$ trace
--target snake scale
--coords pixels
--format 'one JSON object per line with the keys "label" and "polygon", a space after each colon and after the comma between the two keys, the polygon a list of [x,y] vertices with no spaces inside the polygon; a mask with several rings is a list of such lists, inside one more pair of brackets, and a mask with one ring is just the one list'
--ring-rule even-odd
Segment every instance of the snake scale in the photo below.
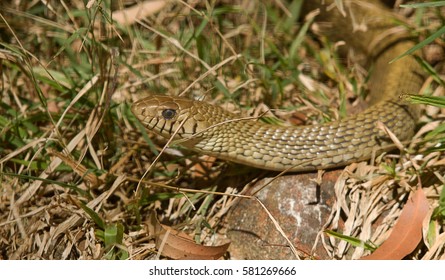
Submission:
{"label": "snake scale", "polygon": [[416,109],[401,100],[400,96],[407,93],[417,94],[423,84],[424,74],[413,56],[407,56],[390,64],[388,62],[415,45],[406,30],[395,23],[396,16],[377,1],[344,1],[344,13],[336,7],[333,0],[317,1],[310,0],[303,3],[302,11],[306,13],[318,8],[319,13],[314,20],[319,24],[322,33],[332,41],[345,41],[347,48],[352,48],[355,52],[365,54],[373,66],[369,80],[370,96],[372,106],[360,113],[341,120],[327,123],[303,126],[286,127],[267,124],[251,119],[247,119],[202,101],[194,101],[178,97],[151,95],[132,104],[132,112],[147,128],[162,136],[169,138],[174,134],[174,139],[180,139],[181,145],[200,153],[258,168],[272,170],[306,171],[333,168],[368,159],[374,154],[390,149],[392,141],[377,125],[379,121],[386,125],[400,140],[406,140],[413,136],[417,117]]}

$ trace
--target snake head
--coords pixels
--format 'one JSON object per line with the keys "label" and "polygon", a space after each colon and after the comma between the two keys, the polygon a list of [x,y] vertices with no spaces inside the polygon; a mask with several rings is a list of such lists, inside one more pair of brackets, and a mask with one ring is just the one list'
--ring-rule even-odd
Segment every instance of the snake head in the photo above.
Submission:
{"label": "snake head", "polygon": [[174,135],[174,140],[180,140],[181,144],[185,146],[193,146],[201,137],[204,132],[211,133],[211,128],[216,122],[221,121],[221,116],[225,116],[225,114],[215,114],[215,107],[203,102],[190,100],[185,98],[168,96],[154,95],[139,100],[132,105],[131,109],[133,113],[146,128],[163,137],[169,139]]}

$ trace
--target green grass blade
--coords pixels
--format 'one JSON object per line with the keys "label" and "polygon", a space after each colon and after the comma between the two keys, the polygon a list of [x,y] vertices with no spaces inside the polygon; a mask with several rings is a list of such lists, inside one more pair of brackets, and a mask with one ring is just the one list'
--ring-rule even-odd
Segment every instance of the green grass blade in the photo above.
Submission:
{"label": "green grass blade", "polygon": [[445,26],[442,27],[427,38],[408,50],[404,53],[398,56],[389,62],[390,63],[392,63],[402,58],[415,52],[420,49],[429,44],[444,34],[445,34]]}
{"label": "green grass blade", "polygon": [[376,247],[369,243],[356,238],[345,235],[342,234],[334,231],[329,230],[325,230],[325,233],[331,236],[335,237],[339,239],[347,242],[352,245],[356,247],[361,247],[371,251],[373,251],[377,248]]}

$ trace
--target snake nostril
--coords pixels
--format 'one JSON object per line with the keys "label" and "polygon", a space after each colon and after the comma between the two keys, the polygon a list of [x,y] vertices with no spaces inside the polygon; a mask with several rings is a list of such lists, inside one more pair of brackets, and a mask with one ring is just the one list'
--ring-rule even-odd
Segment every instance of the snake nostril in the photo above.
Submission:
{"label": "snake nostril", "polygon": [[176,110],[172,109],[164,109],[162,112],[162,117],[167,120],[173,119],[174,118],[176,114]]}

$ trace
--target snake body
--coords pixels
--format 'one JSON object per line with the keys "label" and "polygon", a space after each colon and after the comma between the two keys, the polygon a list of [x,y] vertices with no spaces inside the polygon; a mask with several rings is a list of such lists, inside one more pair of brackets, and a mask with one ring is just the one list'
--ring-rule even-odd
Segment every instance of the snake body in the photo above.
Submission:
{"label": "snake body", "polygon": [[[303,11],[309,11],[319,6],[320,12],[317,20],[335,23],[341,31],[327,27],[322,31],[333,41],[343,40],[354,49],[367,55],[374,66],[370,81],[370,92],[374,105],[361,113],[341,120],[328,123],[304,126],[286,127],[267,124],[251,119],[247,119],[205,102],[176,97],[155,95],[139,100],[132,105],[132,112],[148,129],[167,138],[173,136],[184,146],[200,153],[259,168],[273,170],[305,171],[343,166],[350,163],[368,159],[374,154],[390,149],[392,143],[388,136],[377,124],[381,122],[401,140],[409,139],[414,133],[417,113],[414,108],[400,100],[400,95],[419,91],[423,82],[422,70],[414,58],[409,56],[390,64],[388,62],[414,45],[407,34],[394,25],[393,14],[373,1],[345,1],[347,14],[343,16],[335,6],[328,9],[318,1],[305,1]],[[367,31],[353,32],[351,14],[355,22],[365,22]],[[322,1],[330,5],[334,1]]]}

